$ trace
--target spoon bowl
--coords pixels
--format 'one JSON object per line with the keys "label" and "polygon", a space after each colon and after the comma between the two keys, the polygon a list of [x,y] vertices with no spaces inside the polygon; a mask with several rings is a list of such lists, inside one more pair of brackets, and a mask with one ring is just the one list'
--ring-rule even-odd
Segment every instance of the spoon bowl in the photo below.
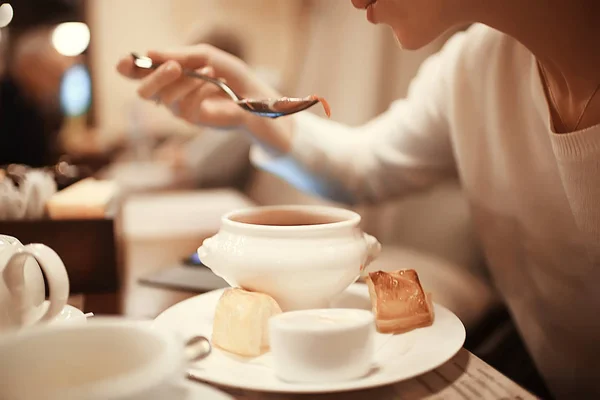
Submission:
{"label": "spoon bowl", "polygon": [[[320,102],[320,99],[315,96],[310,96],[305,98],[287,98],[262,100],[246,99],[235,101],[239,106],[248,111],[260,116],[270,118],[275,118],[303,111],[315,105]],[[328,108],[329,107],[325,106],[326,113],[329,115]]]}

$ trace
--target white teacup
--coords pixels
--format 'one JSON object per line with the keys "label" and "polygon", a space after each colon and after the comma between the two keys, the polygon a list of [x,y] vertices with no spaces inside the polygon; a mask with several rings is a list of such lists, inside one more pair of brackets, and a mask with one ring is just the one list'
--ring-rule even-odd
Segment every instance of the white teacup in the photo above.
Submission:
{"label": "white teacup", "polygon": [[58,325],[35,328],[5,337],[0,343],[0,398],[10,400],[40,399],[51,400],[137,400],[189,399],[181,385],[185,379],[185,361],[183,341],[175,335],[151,328],[150,323],[108,318],[98,318],[81,325],[77,324]]}
{"label": "white teacup", "polygon": [[[58,255],[50,248],[41,244],[31,244],[24,247],[17,239],[0,234],[0,332],[5,332],[38,323],[52,321],[60,314],[67,303],[69,295],[69,279],[64,264]],[[49,291],[49,301],[45,304],[44,274],[48,283]]]}
{"label": "white teacup", "polygon": [[361,219],[360,215],[350,210],[330,207],[298,206],[257,207],[233,212],[223,217],[221,228],[217,235],[205,240],[198,250],[199,259],[214,272],[232,286],[237,286],[249,290],[268,294],[276,300],[284,311],[321,308],[327,308],[331,300],[358,279],[361,271],[378,256],[381,246],[375,238],[362,232],[359,226]]}

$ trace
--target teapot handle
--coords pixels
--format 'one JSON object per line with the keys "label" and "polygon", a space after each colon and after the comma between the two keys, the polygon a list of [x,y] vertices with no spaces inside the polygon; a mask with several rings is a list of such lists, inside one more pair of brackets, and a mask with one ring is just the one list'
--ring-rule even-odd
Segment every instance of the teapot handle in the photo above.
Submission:
{"label": "teapot handle", "polygon": [[364,270],[378,257],[381,252],[382,247],[379,241],[373,236],[363,232],[363,237],[367,245],[367,254],[364,262],[362,268]]}
{"label": "teapot handle", "polygon": [[[25,263],[28,257],[33,257],[39,265],[45,276],[48,283],[49,291],[49,306],[44,315],[31,323],[43,322],[52,320],[61,312],[68,301],[69,293],[69,280],[65,266],[59,256],[50,248],[42,244],[31,244],[19,249],[12,255],[3,272],[3,279],[12,296],[23,299],[26,293],[24,274]],[[24,310],[19,310],[22,319]]]}

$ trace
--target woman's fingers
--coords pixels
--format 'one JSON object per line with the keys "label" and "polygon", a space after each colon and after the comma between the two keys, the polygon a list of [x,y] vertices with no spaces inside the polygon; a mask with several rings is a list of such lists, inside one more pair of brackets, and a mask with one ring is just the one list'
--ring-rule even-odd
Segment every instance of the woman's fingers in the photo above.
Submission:
{"label": "woman's fingers", "polygon": [[199,45],[176,51],[169,51],[165,52],[155,51],[148,52],[148,57],[152,59],[155,64],[161,64],[156,70],[152,71],[136,67],[131,56],[125,57],[117,64],[117,69],[122,75],[134,79],[141,79],[138,91],[139,96],[148,100],[154,100],[162,102],[175,114],[190,122],[216,126],[236,126],[242,122],[244,112],[237,105],[224,95],[217,86],[198,79],[189,77],[184,74],[183,69],[196,70],[204,75],[215,76],[215,70],[219,70],[220,78],[227,76],[231,81],[244,80],[246,69],[239,67],[244,65],[237,59],[224,57],[210,45]]}
{"label": "woman's fingers", "polygon": [[243,121],[243,115],[245,112],[231,101],[231,99],[222,97],[217,97],[204,102],[200,105],[198,113],[198,121],[210,121],[210,124],[214,126],[225,127],[236,127],[242,125]]}
{"label": "woman's fingers", "polygon": [[213,99],[219,96],[220,92],[219,88],[210,84],[203,85],[187,95],[179,101],[179,105],[178,109],[181,116],[190,122],[195,123],[208,123],[206,121],[201,120],[199,114],[202,103],[209,99]]}
{"label": "woman's fingers", "polygon": [[[163,103],[170,105],[180,101],[190,93],[198,89],[207,83],[200,79],[183,76],[178,79],[178,80],[162,89],[158,94],[158,96]],[[215,74],[211,67],[206,67],[198,71],[198,72],[205,75],[212,76]]]}
{"label": "woman's fingers", "polygon": [[136,67],[131,56],[127,56],[122,58],[117,65],[117,71],[122,75],[128,78],[133,79],[140,79],[152,73],[154,71],[143,69]]}
{"label": "woman's fingers", "polygon": [[212,126],[227,127],[237,126],[241,124],[244,111],[240,108],[229,98],[223,95],[221,91],[212,85],[205,85],[189,94],[181,100],[177,108],[180,116],[188,121],[192,123]]}
{"label": "woman's fingers", "polygon": [[153,73],[143,78],[138,90],[139,96],[145,99],[149,99],[156,98],[160,91],[164,89],[168,85],[174,82],[182,76],[182,68],[177,62],[169,61],[162,65]]}
{"label": "woman's fingers", "polygon": [[177,62],[185,68],[194,70],[205,67],[211,64],[210,59],[213,52],[212,46],[204,44],[201,44],[196,46],[186,47],[180,50],[170,51],[149,51],[148,56],[156,63],[164,63],[170,60]]}
{"label": "woman's fingers", "polygon": [[[148,57],[152,59],[155,64],[165,64],[169,61],[173,61],[187,69],[199,69],[210,65],[209,60],[213,51],[211,46],[207,45],[197,45],[199,46],[187,47],[177,51],[177,50],[165,52],[157,51],[148,51]],[[117,71],[124,76],[133,79],[141,79],[151,74],[154,71],[136,67],[133,60],[132,56],[129,55],[122,58],[117,65]]]}
{"label": "woman's fingers", "polygon": [[134,71],[135,67],[131,58],[132,57],[125,57],[121,59],[120,59],[117,65],[117,71],[122,75],[129,78],[134,78]]}

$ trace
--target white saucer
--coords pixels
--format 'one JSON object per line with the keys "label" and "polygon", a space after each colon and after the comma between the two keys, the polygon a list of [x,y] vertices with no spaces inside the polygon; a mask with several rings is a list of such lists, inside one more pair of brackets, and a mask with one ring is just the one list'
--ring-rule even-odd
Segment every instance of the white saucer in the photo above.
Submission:
{"label": "white saucer", "polygon": [[[69,305],[65,305],[59,314],[50,322],[51,324],[62,323],[83,323],[87,321],[87,318],[83,312],[77,308],[73,306]],[[36,314],[43,315],[48,308],[50,303],[46,300],[40,305],[39,310],[36,311]]]}
{"label": "white saucer", "polygon": [[60,322],[61,323],[65,322],[70,323],[74,323],[72,322],[79,323],[86,322],[87,318],[82,311],[77,308],[70,305],[65,305],[65,306],[59,315],[56,316],[53,322],[56,323]]}
{"label": "white saucer", "polygon": [[235,400],[233,397],[223,392],[206,385],[187,381],[181,385],[182,389],[186,391],[182,400]]}
{"label": "white saucer", "polygon": [[[266,392],[293,393],[314,393],[358,390],[387,385],[415,377],[435,369],[449,360],[462,348],[465,338],[465,330],[463,324],[452,312],[441,306],[436,304],[434,325],[400,335],[391,335],[377,334],[373,371],[369,375],[357,380],[322,384],[294,384],[281,381],[275,377],[269,353],[251,360],[244,360],[217,349],[207,358],[190,366],[187,371],[197,379],[227,387]],[[155,319],[154,326],[159,329],[177,332],[187,338],[196,335],[211,336],[214,313],[218,301],[224,289],[214,291],[188,299],[168,309]],[[355,284],[350,287],[332,303],[332,307],[371,309],[367,286],[363,284]]]}

